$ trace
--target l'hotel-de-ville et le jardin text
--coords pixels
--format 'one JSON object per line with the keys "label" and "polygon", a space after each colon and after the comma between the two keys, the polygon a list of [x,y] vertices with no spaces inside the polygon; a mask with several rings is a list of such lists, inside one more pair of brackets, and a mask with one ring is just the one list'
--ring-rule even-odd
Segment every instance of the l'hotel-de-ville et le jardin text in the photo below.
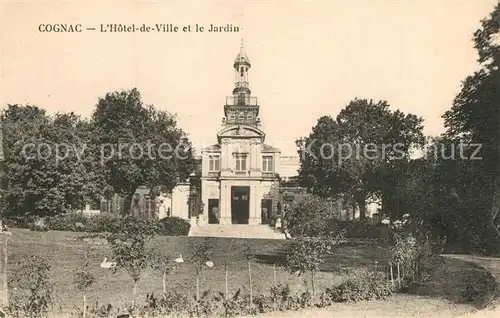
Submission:
{"label": "l'hotel-de-ville et le jardin text", "polygon": [[143,33],[154,33],[201,32],[218,32],[233,33],[240,32],[241,27],[231,24],[220,24],[222,25],[209,24],[205,25],[201,24],[187,24],[181,25],[160,23],[162,24],[113,24],[100,24],[97,26],[85,26],[81,24],[38,24],[38,31],[44,33],[78,33],[86,31],[95,31],[103,33],[132,33],[136,32]]}

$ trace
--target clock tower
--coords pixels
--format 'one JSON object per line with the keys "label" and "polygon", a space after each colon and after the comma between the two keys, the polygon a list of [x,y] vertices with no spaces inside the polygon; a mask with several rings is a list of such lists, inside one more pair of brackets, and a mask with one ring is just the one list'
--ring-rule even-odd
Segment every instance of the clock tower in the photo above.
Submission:
{"label": "clock tower", "polygon": [[224,112],[223,125],[247,125],[257,127],[261,125],[258,117],[259,113],[259,108],[256,97],[251,96],[251,91],[249,85],[249,69],[252,67],[250,61],[247,55],[244,51],[243,40],[242,42],[240,50],[233,64],[235,77],[235,86],[232,92],[232,96],[226,97],[226,102],[224,108]]}

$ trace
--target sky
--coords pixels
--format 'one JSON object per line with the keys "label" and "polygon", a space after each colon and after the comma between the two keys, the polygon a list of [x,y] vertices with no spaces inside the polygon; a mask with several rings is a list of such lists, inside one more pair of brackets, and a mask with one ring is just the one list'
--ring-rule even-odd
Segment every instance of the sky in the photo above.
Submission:
{"label": "sky", "polygon": [[[388,101],[392,109],[415,114],[425,119],[425,135],[437,135],[443,131],[442,114],[450,107],[463,79],[478,68],[476,52],[473,48],[472,35],[498,1],[377,1],[186,1],[14,1],[0,0],[0,99],[2,108],[9,104],[31,104],[45,108],[51,113],[73,111],[84,116],[90,116],[99,98],[110,92],[138,87],[144,102],[176,114],[179,126],[184,129],[197,149],[215,143],[217,130],[221,128],[225,97],[231,94],[234,84],[233,62],[240,49],[241,38],[252,65],[249,76],[252,93],[259,99],[262,128],[266,133],[266,143],[282,149],[282,155],[296,155],[295,140],[309,134],[319,117],[325,115],[335,116],[355,97]],[[101,33],[99,26],[113,23],[142,25],[169,24],[180,26],[179,33]],[[97,30],[76,33],[55,33],[39,32],[39,24],[80,24]],[[192,31],[196,24],[202,26],[231,24],[240,27],[240,32],[182,32],[182,26],[191,25]]]}

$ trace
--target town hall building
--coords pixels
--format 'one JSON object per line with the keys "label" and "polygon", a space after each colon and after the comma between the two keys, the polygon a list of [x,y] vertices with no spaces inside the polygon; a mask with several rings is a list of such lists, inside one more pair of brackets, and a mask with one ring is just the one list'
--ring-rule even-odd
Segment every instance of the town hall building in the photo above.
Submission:
{"label": "town hall building", "polygon": [[231,96],[226,97],[223,110],[224,114],[222,127],[217,133],[217,143],[202,149],[201,190],[201,198],[203,210],[202,220],[208,223],[231,224],[248,224],[252,225],[268,223],[277,204],[273,190],[279,188],[280,150],[266,143],[266,134],[261,129],[259,114],[260,105],[257,97],[253,96],[249,84],[249,71],[251,67],[251,62],[242,47],[234,62],[235,85]]}
{"label": "town hall building", "polygon": [[[261,122],[259,116],[260,105],[257,97],[252,95],[249,82],[249,72],[252,65],[242,46],[233,64],[235,84],[230,96],[226,96],[222,109],[223,113],[222,126],[214,136],[216,143],[201,150],[201,155],[197,160],[197,168],[186,181],[178,184],[170,193],[161,195],[152,202],[147,187],[139,187],[136,192],[136,204],[142,207],[141,215],[148,218],[152,216],[162,218],[172,216],[190,220],[192,225],[221,224],[221,225],[240,224],[256,225],[263,224],[272,224],[280,210],[283,197],[283,183],[294,179],[298,174],[300,163],[298,156],[281,156],[281,150],[266,143],[266,134],[261,128]],[[112,200],[103,200],[100,211],[86,207],[86,213],[109,212],[122,209],[119,197]]]}

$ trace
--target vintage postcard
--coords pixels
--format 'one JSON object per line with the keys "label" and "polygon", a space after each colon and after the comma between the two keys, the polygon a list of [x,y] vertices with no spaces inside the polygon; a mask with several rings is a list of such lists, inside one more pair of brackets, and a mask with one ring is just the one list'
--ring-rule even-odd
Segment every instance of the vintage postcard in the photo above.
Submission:
{"label": "vintage postcard", "polygon": [[185,1],[0,0],[0,317],[465,317],[500,316],[500,115],[500,2],[492,0],[456,1],[401,0]]}

